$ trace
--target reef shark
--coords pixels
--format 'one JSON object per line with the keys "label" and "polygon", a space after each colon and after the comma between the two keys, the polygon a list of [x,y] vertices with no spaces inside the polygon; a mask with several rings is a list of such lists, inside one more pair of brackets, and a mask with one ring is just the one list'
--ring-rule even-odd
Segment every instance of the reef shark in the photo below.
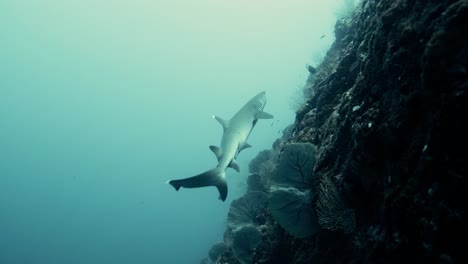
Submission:
{"label": "reef shark", "polygon": [[188,188],[196,188],[210,186],[214,186],[218,189],[221,201],[225,201],[228,191],[225,174],[227,167],[231,167],[239,173],[240,169],[236,161],[237,155],[244,149],[251,147],[246,141],[259,119],[270,119],[274,116],[263,111],[267,100],[265,90],[249,100],[230,120],[225,120],[217,116],[212,116],[223,126],[223,135],[221,141],[220,147],[214,146],[208,146],[218,159],[218,164],[215,168],[195,176],[183,179],[173,180],[167,181],[178,191],[181,187]]}

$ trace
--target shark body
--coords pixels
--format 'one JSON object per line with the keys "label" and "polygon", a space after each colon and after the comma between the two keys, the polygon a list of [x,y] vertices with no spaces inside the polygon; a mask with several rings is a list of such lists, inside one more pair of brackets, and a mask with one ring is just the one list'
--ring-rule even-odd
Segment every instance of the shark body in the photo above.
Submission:
{"label": "shark body", "polygon": [[239,172],[240,170],[236,160],[237,155],[244,149],[251,147],[246,141],[252,130],[259,119],[271,119],[273,116],[263,111],[266,103],[266,92],[261,92],[250,100],[228,121],[216,116],[212,116],[223,126],[223,134],[220,146],[210,146],[211,151],[215,154],[218,160],[218,164],[215,168],[195,176],[183,179],[173,180],[168,182],[178,191],[181,187],[188,188],[196,188],[210,186],[214,186],[218,189],[221,201],[225,201],[228,191],[225,175],[226,168],[230,167]]}

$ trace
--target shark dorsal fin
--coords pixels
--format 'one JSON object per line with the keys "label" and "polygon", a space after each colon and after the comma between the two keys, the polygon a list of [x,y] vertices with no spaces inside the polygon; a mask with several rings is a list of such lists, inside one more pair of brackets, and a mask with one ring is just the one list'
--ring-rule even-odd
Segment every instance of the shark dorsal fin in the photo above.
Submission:
{"label": "shark dorsal fin", "polygon": [[213,115],[212,117],[218,121],[223,127],[224,130],[228,128],[229,124],[229,122],[228,121],[223,119],[223,118]]}
{"label": "shark dorsal fin", "polygon": [[272,119],[273,117],[274,116],[270,114],[262,111],[258,111],[255,115],[255,119]]}
{"label": "shark dorsal fin", "polygon": [[229,166],[230,167],[237,171],[238,172],[240,172],[240,168],[237,162],[233,159],[230,163]]}
{"label": "shark dorsal fin", "polygon": [[211,145],[210,147],[209,145],[210,150],[215,154],[218,160],[219,161],[222,155],[222,151],[220,147],[215,146]]}

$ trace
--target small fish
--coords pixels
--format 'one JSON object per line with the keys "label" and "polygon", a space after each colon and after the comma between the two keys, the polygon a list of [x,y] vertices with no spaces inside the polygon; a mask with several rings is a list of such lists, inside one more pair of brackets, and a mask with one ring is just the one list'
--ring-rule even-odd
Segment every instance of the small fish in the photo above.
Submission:
{"label": "small fish", "polygon": [[307,68],[310,74],[315,74],[316,72],[316,70],[313,66],[309,65],[308,64]]}

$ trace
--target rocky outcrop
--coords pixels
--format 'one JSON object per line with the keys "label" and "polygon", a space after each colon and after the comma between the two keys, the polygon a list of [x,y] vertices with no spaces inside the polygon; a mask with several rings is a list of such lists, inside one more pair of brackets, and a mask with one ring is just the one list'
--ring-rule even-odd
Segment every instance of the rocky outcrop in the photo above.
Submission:
{"label": "rocky outcrop", "polygon": [[[256,212],[256,227],[262,238],[252,250],[252,263],[406,263],[410,262],[441,263],[466,263],[468,254],[464,247],[468,233],[467,204],[468,198],[467,157],[468,131],[468,0],[412,0],[378,1],[364,0],[354,15],[338,21],[335,28],[336,40],[321,65],[310,75],[305,88],[306,104],[297,112],[295,124],[274,144],[273,149],[263,152],[251,163],[252,189],[267,193],[271,200],[273,174],[280,161],[280,153],[291,143],[310,143],[316,147],[315,165],[306,172],[313,177],[310,189],[316,193],[300,199],[308,203],[317,216],[320,229],[309,236],[297,238],[275,220],[270,207]],[[229,248],[218,259],[218,263],[238,263]]]}

